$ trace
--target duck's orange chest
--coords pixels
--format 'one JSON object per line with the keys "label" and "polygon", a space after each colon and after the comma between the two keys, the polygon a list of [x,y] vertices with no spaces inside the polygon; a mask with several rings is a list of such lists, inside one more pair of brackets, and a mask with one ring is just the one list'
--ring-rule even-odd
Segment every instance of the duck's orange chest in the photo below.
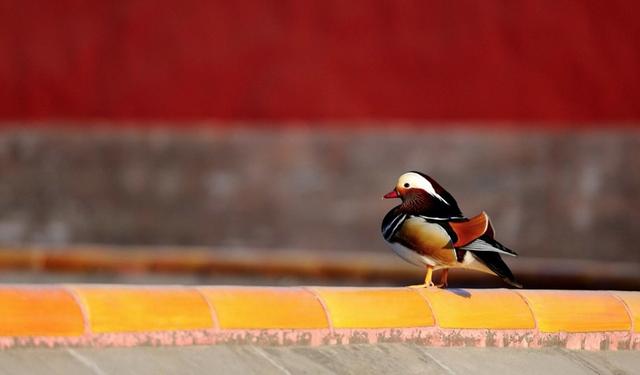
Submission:
{"label": "duck's orange chest", "polygon": [[450,236],[443,227],[437,224],[428,222],[422,218],[416,217],[411,217],[406,220],[396,234],[403,244],[422,255],[433,259],[444,264],[452,264],[456,262],[455,251]]}

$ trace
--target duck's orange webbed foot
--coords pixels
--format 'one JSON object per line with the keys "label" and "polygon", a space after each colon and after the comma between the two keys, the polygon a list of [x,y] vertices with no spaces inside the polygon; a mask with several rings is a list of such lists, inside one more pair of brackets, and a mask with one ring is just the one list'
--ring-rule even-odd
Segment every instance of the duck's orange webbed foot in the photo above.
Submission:
{"label": "duck's orange webbed foot", "polygon": [[429,288],[436,287],[436,286],[432,281],[433,266],[431,266],[427,265],[427,273],[425,277],[425,280],[423,284],[414,285],[410,285],[409,288],[416,288],[414,289],[423,288]]}

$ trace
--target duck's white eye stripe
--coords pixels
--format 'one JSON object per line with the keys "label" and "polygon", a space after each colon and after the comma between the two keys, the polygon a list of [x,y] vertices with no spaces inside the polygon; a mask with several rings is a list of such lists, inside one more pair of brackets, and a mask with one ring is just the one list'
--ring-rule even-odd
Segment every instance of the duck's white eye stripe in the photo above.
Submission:
{"label": "duck's white eye stripe", "polygon": [[432,184],[426,179],[424,179],[425,185],[425,190],[431,195],[437,198],[446,204],[449,205],[449,203],[441,196],[436,192]]}
{"label": "duck's white eye stripe", "polygon": [[400,182],[405,184],[402,185],[407,188],[409,184],[413,188],[420,188],[424,190],[434,197],[440,200],[446,204],[450,205],[443,197],[436,192],[431,182],[426,178],[414,172],[409,172],[401,176]]}
{"label": "duck's white eye stripe", "polygon": [[449,203],[442,197],[438,194],[430,183],[428,183],[429,189],[427,189],[427,192],[433,196],[437,198],[446,204],[449,205]]}

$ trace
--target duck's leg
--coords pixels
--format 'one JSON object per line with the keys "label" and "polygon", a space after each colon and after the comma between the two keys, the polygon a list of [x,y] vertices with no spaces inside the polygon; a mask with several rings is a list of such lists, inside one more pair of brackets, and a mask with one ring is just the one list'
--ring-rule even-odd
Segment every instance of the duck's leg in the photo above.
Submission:
{"label": "duck's leg", "polygon": [[448,285],[448,268],[444,268],[441,274],[439,283],[436,286],[440,288],[446,288]]}
{"label": "duck's leg", "polygon": [[409,286],[412,288],[420,288],[433,287],[434,285],[432,281],[433,266],[429,265],[427,265],[427,272],[425,276],[424,284],[414,285]]}
{"label": "duck's leg", "polygon": [[431,266],[427,266],[427,273],[425,276],[424,286],[425,285],[430,286],[434,286],[434,285],[432,281],[433,267]]}

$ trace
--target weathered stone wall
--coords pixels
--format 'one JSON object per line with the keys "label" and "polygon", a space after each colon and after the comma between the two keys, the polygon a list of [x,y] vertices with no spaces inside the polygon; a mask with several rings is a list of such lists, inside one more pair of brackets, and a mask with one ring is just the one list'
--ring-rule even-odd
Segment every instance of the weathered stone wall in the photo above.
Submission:
{"label": "weathered stone wall", "polygon": [[435,178],[455,196],[467,216],[485,209],[493,219],[500,240],[523,255],[600,258],[611,260],[640,260],[637,233],[640,226],[640,132],[625,130],[567,132],[490,130],[486,129],[384,128],[345,130],[330,127],[323,130],[285,129],[273,130],[267,126],[185,131],[161,130],[83,130],[80,126],[63,130],[20,130],[19,125],[0,133],[0,245],[19,244],[57,245],[75,243],[196,245],[388,251],[379,234],[380,220],[393,203],[379,199],[394,186],[397,176],[408,169],[422,170]]}

